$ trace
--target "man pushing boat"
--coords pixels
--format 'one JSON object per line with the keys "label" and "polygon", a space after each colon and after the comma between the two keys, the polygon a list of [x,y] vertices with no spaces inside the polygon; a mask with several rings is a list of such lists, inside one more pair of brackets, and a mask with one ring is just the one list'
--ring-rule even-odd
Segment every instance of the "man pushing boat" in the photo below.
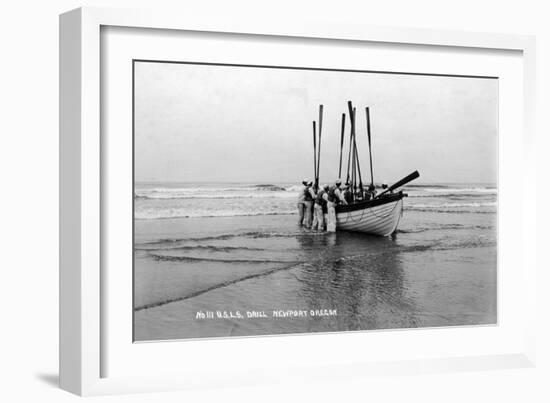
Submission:
{"label": "man pushing boat", "polygon": [[327,213],[328,193],[330,189],[328,184],[324,184],[317,194],[315,201],[314,210],[314,214],[315,218],[312,229],[314,230],[323,231],[325,228],[326,221],[325,217]]}
{"label": "man pushing boat", "polygon": [[341,187],[342,182],[341,179],[337,179],[334,185],[330,188],[328,192],[327,211],[327,232],[336,232],[336,206],[340,204],[344,205],[348,204],[344,197]]}
{"label": "man pushing boat", "polygon": [[312,227],[313,209],[313,202],[316,198],[316,194],[312,188],[313,182],[307,179],[302,180],[303,187],[298,196],[298,202],[297,204],[299,216],[299,225],[304,226],[308,229]]}
{"label": "man pushing boat", "polygon": [[[356,139],[356,108],[348,101],[348,115],[351,125],[349,139],[349,148],[346,178],[346,185],[342,188],[342,181],[339,177],[329,189],[319,187],[319,179],[321,152],[321,140],[323,109],[323,105],[319,105],[319,121],[312,121],[313,133],[313,145],[314,181],[304,181],[304,187],[299,196],[298,206],[300,217],[300,225],[311,228],[311,219],[314,214],[313,230],[323,230],[325,222],[327,232],[335,232],[337,228],[343,230],[362,232],[375,235],[388,236],[396,231],[403,209],[403,198],[407,196],[403,191],[395,192],[393,191],[419,177],[419,172],[415,171],[389,187],[385,186],[379,194],[374,184],[369,107],[365,108],[369,157],[370,184],[364,183],[360,166],[360,155],[358,151]],[[344,143],[346,114],[342,113],[342,119],[340,141],[340,156],[338,168],[338,176],[342,177],[343,149]],[[323,211],[326,204],[326,216]],[[314,204],[314,211],[310,208]]]}

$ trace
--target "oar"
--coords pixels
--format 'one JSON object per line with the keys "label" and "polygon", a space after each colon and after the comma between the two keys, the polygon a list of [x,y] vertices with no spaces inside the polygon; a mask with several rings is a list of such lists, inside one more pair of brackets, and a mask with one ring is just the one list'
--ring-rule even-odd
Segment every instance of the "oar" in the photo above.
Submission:
{"label": "oar", "polygon": [[[348,156],[347,170],[347,174],[346,183],[349,183],[350,179],[350,163],[351,159],[352,141],[352,132],[350,128],[350,144]],[[351,121],[351,116],[350,114],[350,123]],[[350,125],[351,127],[351,124]]]}
{"label": "oar", "polygon": [[350,118],[350,145],[348,157],[347,176],[346,183],[350,183],[350,164],[352,157],[353,142],[354,124],[353,111],[353,107],[351,101],[348,101],[348,111]]}
{"label": "oar", "polygon": [[315,187],[317,190],[319,183],[320,166],[321,148],[321,140],[322,128],[323,108],[323,104],[319,105],[319,144],[318,148],[317,169],[317,174],[316,178]]}
{"label": "oar", "polygon": [[317,156],[316,137],[316,123],[317,122],[313,121],[313,136],[314,154],[314,177],[316,180],[317,176],[317,164],[316,160]]}
{"label": "oar", "polygon": [[338,177],[340,178],[341,177],[342,161],[342,157],[344,141],[345,121],[345,117],[346,117],[345,113],[342,114],[341,133],[341,139],[340,156],[339,169],[339,173]]}
{"label": "oar", "polygon": [[[354,137],[354,149],[356,156],[356,164],[359,177],[359,188],[361,191],[361,197],[363,197],[363,190],[362,177],[360,168],[360,164],[358,150],[357,148],[355,136]],[[354,115],[355,113],[355,108],[354,110]]]}
{"label": "oar", "polygon": [[397,188],[398,188],[410,182],[415,179],[416,179],[420,176],[418,171],[414,171],[414,172],[408,175],[394,184],[389,187],[379,194],[376,196],[379,197],[388,192],[390,192]]}
{"label": "oar", "polygon": [[[356,142],[356,134],[354,131],[354,147],[356,166],[357,171],[359,178],[359,184],[358,188],[360,189],[361,198],[363,198],[363,188],[362,177],[360,167],[360,162],[359,155]],[[356,126],[355,120],[356,118],[356,108],[354,108],[354,126]]]}
{"label": "oar", "polygon": [[355,114],[356,110],[354,106],[352,114],[353,116],[353,134],[351,142],[352,146],[351,153],[351,184],[353,198],[351,199],[355,202],[355,192],[357,188],[357,154],[355,151]]}
{"label": "oar", "polygon": [[368,139],[369,153],[370,168],[371,180],[371,186],[374,186],[373,175],[372,153],[371,148],[371,137],[370,120],[370,116],[369,107],[366,107],[367,130]]}

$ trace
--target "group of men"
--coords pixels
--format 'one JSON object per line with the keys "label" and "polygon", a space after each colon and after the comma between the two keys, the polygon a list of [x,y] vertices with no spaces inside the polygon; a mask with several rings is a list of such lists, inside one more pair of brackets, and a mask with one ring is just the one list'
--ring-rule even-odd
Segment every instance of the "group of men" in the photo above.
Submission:
{"label": "group of men", "polygon": [[299,216],[299,225],[306,228],[321,231],[336,232],[336,214],[335,209],[338,204],[349,204],[346,200],[342,186],[342,181],[338,178],[332,186],[324,185],[318,189],[315,189],[312,181],[306,179],[302,182],[303,187],[299,195],[297,204]]}
{"label": "group of men", "polygon": [[[341,179],[337,179],[333,186],[324,185],[317,190],[312,181],[306,179],[302,182],[303,187],[299,194],[297,204],[299,216],[299,225],[309,229],[321,231],[336,232],[336,213],[335,209],[337,205],[342,204],[346,205],[354,201],[369,200],[377,196],[376,187],[372,184],[362,190],[356,189],[355,196],[352,192],[351,186],[347,182],[343,187]],[[383,184],[382,189],[388,188],[386,184]]]}

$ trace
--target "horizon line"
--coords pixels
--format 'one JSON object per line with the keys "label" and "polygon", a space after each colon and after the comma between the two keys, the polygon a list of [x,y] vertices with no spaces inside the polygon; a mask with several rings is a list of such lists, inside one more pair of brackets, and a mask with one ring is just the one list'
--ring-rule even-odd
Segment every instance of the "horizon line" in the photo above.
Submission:
{"label": "horizon line", "polygon": [[[247,181],[225,180],[216,181],[212,180],[187,181],[183,180],[134,180],[134,184],[160,183],[175,184],[181,183],[194,184],[200,183],[211,184],[231,183],[240,184],[288,184],[294,183],[301,184],[300,180],[283,181],[279,180],[275,181]],[[498,182],[470,181],[434,181],[432,182],[415,182],[415,184],[420,185],[452,184],[478,184],[497,185]],[[379,182],[375,181],[375,183],[386,183],[384,182]]]}

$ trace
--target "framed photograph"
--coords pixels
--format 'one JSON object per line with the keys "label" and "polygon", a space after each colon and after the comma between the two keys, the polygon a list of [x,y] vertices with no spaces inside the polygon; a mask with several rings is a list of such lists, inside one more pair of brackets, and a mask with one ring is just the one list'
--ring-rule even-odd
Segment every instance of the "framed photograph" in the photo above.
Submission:
{"label": "framed photograph", "polygon": [[253,21],[213,21],[158,13],[84,8],[60,16],[60,245],[60,383],[63,388],[80,395],[116,393],[284,381],[370,375],[530,366],[534,363],[535,262],[532,243],[527,240],[537,221],[528,196],[534,185],[534,39],[528,36],[349,26],[330,24]]}

